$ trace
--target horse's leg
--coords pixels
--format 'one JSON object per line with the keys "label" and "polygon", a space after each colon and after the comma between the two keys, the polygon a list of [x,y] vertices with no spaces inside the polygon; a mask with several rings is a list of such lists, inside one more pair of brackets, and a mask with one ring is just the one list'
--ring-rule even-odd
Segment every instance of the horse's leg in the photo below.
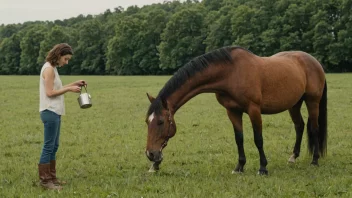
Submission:
{"label": "horse's leg", "polygon": [[319,112],[319,100],[314,97],[310,98],[307,98],[305,101],[307,106],[308,112],[308,121],[307,125],[308,137],[308,145],[310,153],[313,153],[313,158],[311,164],[314,165],[318,165],[318,160],[320,156],[319,153],[319,136],[318,138],[319,128],[318,120]]}
{"label": "horse's leg", "polygon": [[290,109],[289,110],[290,115],[295,127],[296,135],[296,140],[295,145],[293,151],[293,153],[289,159],[288,162],[295,163],[296,158],[298,158],[300,154],[300,151],[302,139],[304,128],[305,123],[304,122],[300,111],[303,102],[302,98],[299,102]]}
{"label": "horse's leg", "polygon": [[243,137],[242,117],[243,113],[241,112],[237,112],[229,110],[227,110],[227,113],[229,118],[233,125],[236,143],[237,145],[239,158],[238,159],[238,163],[236,167],[231,173],[242,172],[244,171],[244,166],[246,162],[246,160],[243,143],[244,142]]}
{"label": "horse's leg", "polygon": [[262,127],[262,122],[260,106],[255,104],[252,104],[248,109],[248,114],[250,118],[252,124],[254,136],[254,141],[257,148],[259,152],[260,158],[260,168],[258,172],[258,174],[263,175],[267,175],[268,173],[267,169],[266,168],[267,164],[267,160],[264,151],[263,146]]}

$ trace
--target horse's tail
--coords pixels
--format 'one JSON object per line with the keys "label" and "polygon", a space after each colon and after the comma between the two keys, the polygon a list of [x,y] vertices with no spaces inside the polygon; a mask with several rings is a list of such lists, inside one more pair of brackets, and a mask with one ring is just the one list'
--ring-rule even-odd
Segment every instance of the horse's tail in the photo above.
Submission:
{"label": "horse's tail", "polygon": [[[318,119],[319,129],[318,133],[319,149],[319,154],[323,157],[326,155],[327,151],[327,85],[325,80],[323,93],[319,106],[319,115]],[[307,127],[308,135],[308,149],[310,154],[313,154],[314,148],[314,139],[313,132],[311,129],[310,124],[310,120],[308,119]]]}

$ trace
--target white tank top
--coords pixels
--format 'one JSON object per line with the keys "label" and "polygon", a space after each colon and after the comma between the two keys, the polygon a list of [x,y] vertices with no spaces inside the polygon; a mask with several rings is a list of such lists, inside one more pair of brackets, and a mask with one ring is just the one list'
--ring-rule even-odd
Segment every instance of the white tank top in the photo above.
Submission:
{"label": "white tank top", "polygon": [[[64,94],[57,96],[53,97],[49,97],[46,95],[45,86],[45,82],[42,74],[45,69],[49,67],[52,67],[50,63],[46,62],[43,66],[40,73],[40,87],[39,85],[40,99],[39,110],[40,112],[46,110],[46,109],[54,112],[59,115],[65,115],[65,113]],[[54,81],[54,85],[53,90],[58,90],[62,88],[62,82],[59,75],[56,67],[54,67],[54,75],[55,73]]]}

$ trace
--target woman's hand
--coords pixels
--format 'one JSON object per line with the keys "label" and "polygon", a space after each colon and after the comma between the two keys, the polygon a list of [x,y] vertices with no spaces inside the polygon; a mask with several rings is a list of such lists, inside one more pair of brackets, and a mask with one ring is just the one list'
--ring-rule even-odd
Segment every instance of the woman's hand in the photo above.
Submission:
{"label": "woman's hand", "polygon": [[69,91],[77,93],[81,92],[81,87],[79,86],[73,85],[75,86],[71,86],[69,87]]}
{"label": "woman's hand", "polygon": [[82,80],[79,80],[75,82],[74,81],[73,85],[78,86],[87,86],[87,85],[86,81]]}

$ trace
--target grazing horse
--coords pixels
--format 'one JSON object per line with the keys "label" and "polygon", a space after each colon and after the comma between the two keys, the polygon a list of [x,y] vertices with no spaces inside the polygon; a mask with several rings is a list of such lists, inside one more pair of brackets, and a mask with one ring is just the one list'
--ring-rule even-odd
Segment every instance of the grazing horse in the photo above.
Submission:
{"label": "grazing horse", "polygon": [[168,81],[155,98],[146,93],[151,103],[147,112],[146,121],[148,128],[146,154],[149,160],[154,162],[154,168],[158,170],[162,159],[162,151],[169,139],[176,134],[176,124],[173,116],[179,108],[192,98],[201,93],[215,93],[217,101],[227,110],[228,117],[232,123],[239,155],[238,163],[233,172],[243,172],[246,159],[243,144],[243,132],[242,117],[243,113],[248,114],[252,125],[255,144],[259,152],[260,162],[259,174],[268,174],[267,167],[267,161],[263,147],[262,126],[262,114],[275,114],[288,110],[295,126],[296,138],[292,156],[288,160],[293,163],[300,154],[301,142],[305,124],[300,111],[303,101],[305,102],[308,112],[307,130],[308,136],[308,149],[312,159],[311,164],[318,165],[318,158],[326,154],[327,136],[327,89],[325,75],[322,65],[313,57],[305,52],[297,51],[280,52],[269,57],[260,57],[241,47],[223,47],[195,58],[177,71]]}

